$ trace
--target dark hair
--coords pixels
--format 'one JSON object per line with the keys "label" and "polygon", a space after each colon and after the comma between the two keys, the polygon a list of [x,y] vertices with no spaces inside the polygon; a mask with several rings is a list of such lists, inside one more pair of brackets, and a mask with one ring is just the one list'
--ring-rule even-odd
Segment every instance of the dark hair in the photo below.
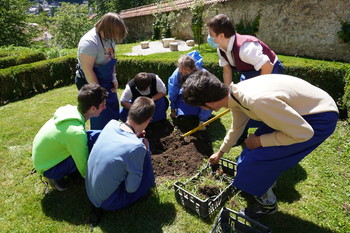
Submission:
{"label": "dark hair", "polygon": [[102,17],[95,25],[97,34],[103,32],[104,36],[104,38],[109,39],[114,39],[118,42],[122,42],[122,41],[126,36],[128,32],[128,30],[123,20],[118,14],[109,12],[102,16]]}
{"label": "dark hair", "polygon": [[214,17],[209,21],[207,23],[207,27],[208,27],[214,32],[218,35],[219,34],[224,33],[224,35],[227,39],[228,38],[234,35],[236,31],[234,26],[230,20],[227,16],[223,14],[219,14]]}
{"label": "dark hair", "polygon": [[149,75],[149,73],[142,72],[135,75],[134,80],[136,86],[138,90],[142,91],[144,90],[151,85],[152,79],[151,75]]}
{"label": "dark hair", "polygon": [[100,104],[105,100],[106,100],[108,96],[108,92],[104,88],[99,85],[94,83],[90,83],[83,86],[79,91],[77,99],[78,101],[78,109],[80,113],[84,114],[93,106],[94,106],[98,109]]}
{"label": "dark hair", "polygon": [[183,85],[183,90],[182,95],[185,102],[190,105],[195,106],[205,106],[205,103],[211,102],[215,102],[224,99],[228,94],[229,88],[216,77],[212,74],[206,71],[196,71],[189,76]]}
{"label": "dark hair", "polygon": [[147,97],[141,96],[134,101],[134,102],[129,110],[127,119],[128,119],[140,125],[153,116],[155,109],[155,105],[152,99]]}

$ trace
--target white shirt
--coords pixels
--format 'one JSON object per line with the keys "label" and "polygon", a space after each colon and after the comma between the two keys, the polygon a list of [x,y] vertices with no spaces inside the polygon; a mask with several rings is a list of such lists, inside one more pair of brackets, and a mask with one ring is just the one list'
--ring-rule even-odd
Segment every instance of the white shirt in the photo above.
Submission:
{"label": "white shirt", "polygon": [[[129,102],[133,97],[131,90],[129,85],[127,84],[124,90],[120,99],[120,102],[126,101]],[[158,93],[161,92],[165,94],[167,93],[166,87],[162,80],[160,79],[158,75],[156,75],[156,89]],[[149,93],[149,92],[147,93],[139,93],[143,95],[148,95]],[[150,89],[149,90],[150,92]]]}
{"label": "white shirt", "polygon": [[[264,64],[268,61],[270,61],[268,56],[262,53],[263,49],[259,42],[253,42],[247,41],[242,44],[240,48],[239,55],[240,59],[244,62],[253,65],[256,71],[259,71]],[[229,64],[230,63],[232,66],[235,66],[235,62],[233,57],[232,56],[232,51],[235,38],[234,34],[230,39],[230,40],[227,47],[227,51],[221,50],[225,52],[227,57],[229,61],[228,63],[224,57],[222,57],[219,50],[220,48],[217,49],[219,56],[219,64],[222,68],[223,67]],[[275,62],[274,60],[273,65],[278,59],[276,54]]]}

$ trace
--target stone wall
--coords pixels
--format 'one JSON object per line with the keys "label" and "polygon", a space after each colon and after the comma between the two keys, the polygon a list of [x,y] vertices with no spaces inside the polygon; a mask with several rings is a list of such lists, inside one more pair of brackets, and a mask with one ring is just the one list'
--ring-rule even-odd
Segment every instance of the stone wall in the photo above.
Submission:
{"label": "stone wall", "polygon": [[[256,36],[266,43],[278,54],[282,54],[296,56],[306,56],[321,59],[326,59],[350,62],[350,43],[344,43],[338,38],[337,33],[341,28],[341,22],[345,21],[350,23],[350,4],[349,0],[253,0],[249,1],[243,0],[233,0],[206,7],[204,22],[206,22],[215,15],[222,13],[228,15],[234,23],[239,23],[241,19],[253,20],[260,13],[260,22],[259,31]],[[152,24],[155,19],[152,15],[124,19],[129,29],[129,34],[134,38],[150,39],[152,34]],[[191,12],[188,10],[183,10],[179,17],[177,22],[172,31],[172,36],[181,39],[193,39],[191,27]],[[204,38],[206,38],[207,30],[204,24],[203,28]]]}

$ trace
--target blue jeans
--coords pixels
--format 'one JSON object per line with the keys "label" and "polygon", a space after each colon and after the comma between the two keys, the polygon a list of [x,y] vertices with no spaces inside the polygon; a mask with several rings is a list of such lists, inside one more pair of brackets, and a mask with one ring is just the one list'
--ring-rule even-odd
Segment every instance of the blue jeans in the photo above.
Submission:
{"label": "blue jeans", "polygon": [[[53,167],[45,171],[43,175],[49,179],[60,180],[64,178],[66,176],[73,173],[73,172],[77,171],[77,168],[73,159],[71,155],[69,157]],[[89,130],[91,131],[87,131],[88,143],[88,152],[90,153],[93,146],[99,135],[101,131],[102,130]]]}

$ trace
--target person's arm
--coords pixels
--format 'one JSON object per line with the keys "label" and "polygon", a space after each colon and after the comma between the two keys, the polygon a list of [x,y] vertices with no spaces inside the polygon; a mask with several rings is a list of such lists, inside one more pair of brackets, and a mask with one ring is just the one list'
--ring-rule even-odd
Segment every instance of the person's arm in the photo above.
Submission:
{"label": "person's arm", "polygon": [[249,120],[249,118],[243,110],[238,106],[235,107],[231,109],[232,115],[232,121],[231,126],[226,135],[220,148],[221,151],[227,153],[229,152],[233,145],[237,143],[237,141],[244,131],[245,127]]}
{"label": "person's arm", "polygon": [[143,146],[139,146],[129,153],[130,154],[126,157],[125,164],[127,175],[125,182],[125,188],[128,193],[132,193],[136,191],[139,187],[141,183],[143,172],[143,168],[144,158],[147,152],[145,147]]}
{"label": "person's arm", "polygon": [[116,70],[116,66],[115,64],[113,71],[114,69],[112,76],[113,74],[113,80],[112,80],[114,87],[115,88],[111,90],[114,92],[116,92],[118,88],[118,83]]}
{"label": "person's arm", "polygon": [[243,61],[254,66],[255,70],[258,71],[260,70],[260,75],[267,74],[271,74],[273,70],[274,66],[267,55],[263,54],[263,49],[259,42],[245,42],[241,47],[239,55],[242,61]]}
{"label": "person's arm", "polygon": [[171,102],[171,108],[175,108],[175,102],[179,93],[180,88],[180,84],[179,79],[180,75],[178,69],[178,67],[169,78],[168,81],[168,95]]}
{"label": "person's arm", "polygon": [[253,134],[249,134],[249,135],[244,141],[245,144],[248,149],[252,150],[262,146],[260,139],[260,136],[257,136]]}
{"label": "person's arm", "polygon": [[209,163],[212,165],[217,164],[223,155],[225,153],[220,150],[216,153],[211,155],[209,159]]}
{"label": "person's arm", "polygon": [[223,66],[223,76],[224,82],[228,87],[231,84],[232,80],[232,69],[230,65],[228,64],[225,66]]}
{"label": "person's arm", "polygon": [[273,70],[274,66],[270,61],[268,61],[263,65],[261,67],[261,71],[260,73],[261,75],[266,74],[271,74]]}
{"label": "person's arm", "polygon": [[121,105],[126,109],[129,110],[131,108],[132,104],[131,102],[125,101],[121,101]]}
{"label": "person's arm", "polygon": [[127,84],[121,96],[120,101],[121,105],[126,109],[129,110],[132,104],[131,101],[133,97],[131,90],[129,85]]}
{"label": "person's arm", "polygon": [[282,99],[275,97],[267,97],[265,98],[256,100],[253,106],[253,110],[257,117],[267,125],[272,128],[276,130],[276,131],[266,134],[260,135],[260,140],[262,147],[277,146],[284,146],[298,143],[306,141],[310,139],[314,134],[314,130],[310,125],[293,107],[289,105]]}
{"label": "person's arm", "polygon": [[161,92],[159,92],[151,98],[153,99],[151,100],[155,101],[165,96],[165,93]]}
{"label": "person's arm", "polygon": [[84,129],[81,125],[77,126],[75,125],[71,125],[70,128],[81,128],[80,131],[76,129],[74,129],[74,134],[67,134],[64,139],[65,146],[72,157],[78,170],[81,175],[85,178],[86,174],[87,163],[88,155],[88,145],[87,136]]}
{"label": "person's arm", "polygon": [[158,75],[156,75],[156,89],[158,93],[153,96],[152,97],[153,101],[155,101],[165,96],[165,95],[167,91],[166,92],[166,87],[162,80],[160,79]]}
{"label": "person's arm", "polygon": [[92,56],[84,54],[80,54],[80,60],[84,74],[88,83],[94,83],[99,84],[99,83],[96,76],[95,72],[93,70],[94,65],[96,58]]}

